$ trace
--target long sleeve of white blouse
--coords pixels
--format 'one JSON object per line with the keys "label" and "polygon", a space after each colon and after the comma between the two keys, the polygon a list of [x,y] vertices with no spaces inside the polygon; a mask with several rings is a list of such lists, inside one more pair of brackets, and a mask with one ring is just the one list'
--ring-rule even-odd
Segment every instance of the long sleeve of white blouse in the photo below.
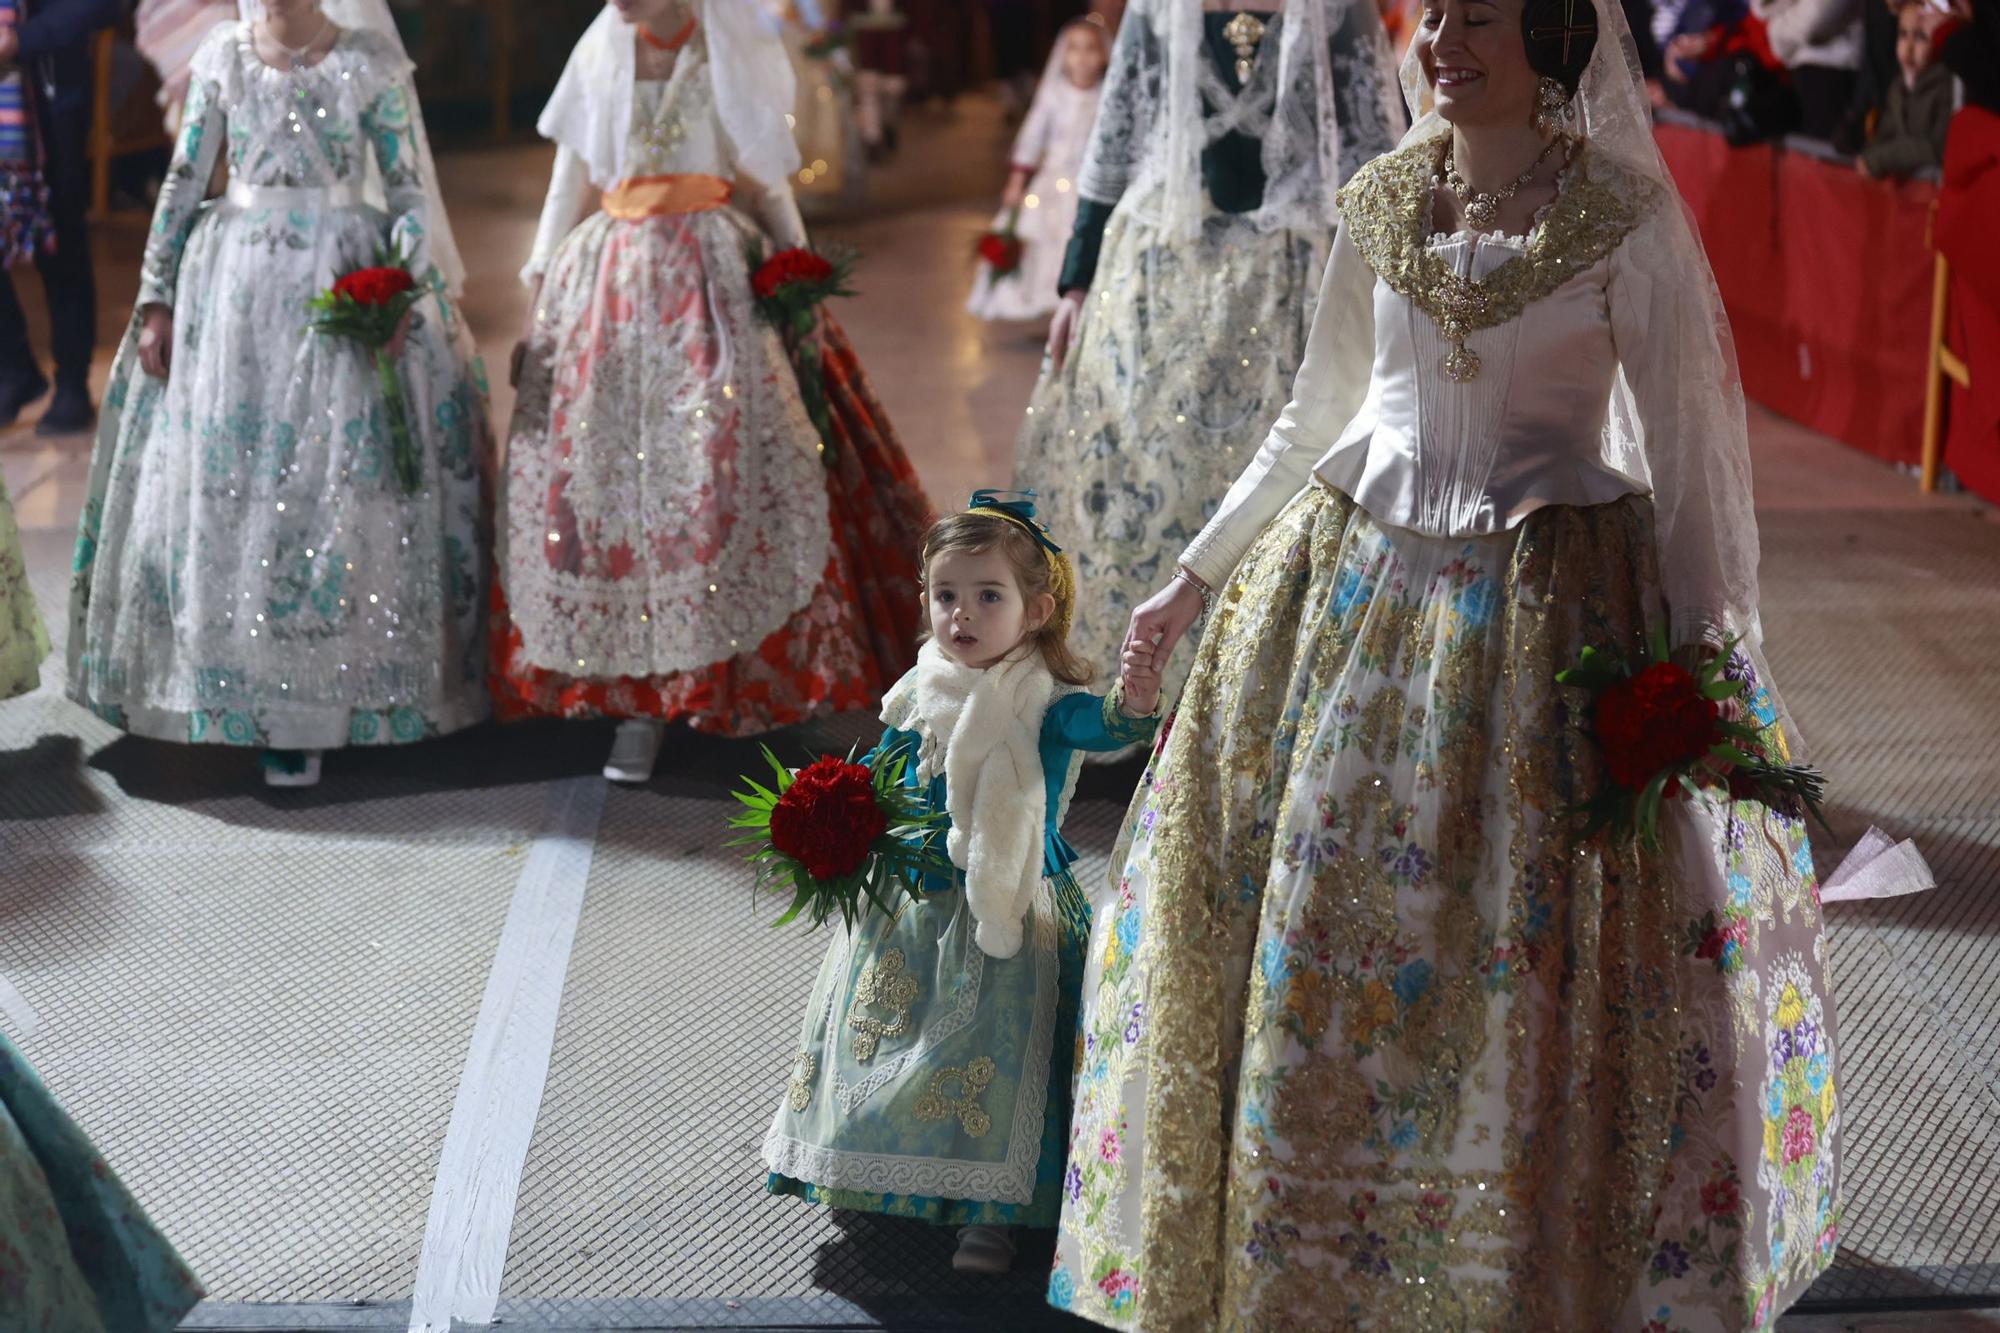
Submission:
{"label": "long sleeve of white blouse", "polygon": [[1212,588],[1221,588],[1260,533],[1309,480],[1314,468],[1366,401],[1374,361],[1374,273],[1353,245],[1345,223],[1337,231],[1323,280],[1306,349],[1290,400],[1256,454],[1227,493],[1217,513],[1182,553],[1179,564]]}
{"label": "long sleeve of white blouse", "polygon": [[558,150],[530,258],[519,275],[523,284],[531,288],[539,285],[559,246],[573,228],[590,212],[596,193],[589,176],[589,168],[581,157],[565,145]]}

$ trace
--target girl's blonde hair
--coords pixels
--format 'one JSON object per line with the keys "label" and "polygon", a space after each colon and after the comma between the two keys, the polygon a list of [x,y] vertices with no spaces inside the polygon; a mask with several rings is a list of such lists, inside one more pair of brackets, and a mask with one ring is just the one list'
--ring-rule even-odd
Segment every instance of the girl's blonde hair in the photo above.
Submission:
{"label": "girl's blonde hair", "polygon": [[928,594],[930,565],[938,556],[956,552],[978,554],[998,549],[1005,557],[1027,602],[1045,594],[1054,598],[1055,610],[1039,629],[1030,632],[1026,640],[1039,654],[1053,677],[1075,687],[1089,685],[1095,674],[1091,665],[1071,649],[1066,639],[1074,615],[1075,581],[1066,556],[1048,552],[1022,524],[989,509],[948,515],[936,521],[927,532],[923,544],[923,582]]}

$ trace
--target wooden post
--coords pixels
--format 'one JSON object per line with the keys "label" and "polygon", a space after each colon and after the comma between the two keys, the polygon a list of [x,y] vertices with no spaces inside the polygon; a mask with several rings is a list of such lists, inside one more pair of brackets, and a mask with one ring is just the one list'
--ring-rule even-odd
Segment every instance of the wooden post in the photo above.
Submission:
{"label": "wooden post", "polygon": [[113,151],[110,98],[110,89],[115,35],[109,28],[96,33],[93,39],[93,64],[92,117],[89,145],[91,176],[91,214],[100,220],[108,213],[110,197],[110,170]]}
{"label": "wooden post", "polygon": [[1947,346],[1950,285],[1950,267],[1947,258],[1936,250],[1933,232],[1938,206],[1933,200],[1926,229],[1927,243],[1934,253],[1933,299],[1926,369],[1925,411],[1921,443],[1920,488],[1923,493],[1935,493],[1942,468],[1945,386],[1948,381],[1964,389],[1970,389],[1970,367]]}
{"label": "wooden post", "polygon": [[1933,298],[1928,353],[1926,359],[1926,389],[1921,451],[1920,490],[1932,494],[1937,488],[1942,449],[1942,423],[1945,375],[1940,359],[1946,330],[1949,283],[1949,264],[1941,253],[1934,258]]}

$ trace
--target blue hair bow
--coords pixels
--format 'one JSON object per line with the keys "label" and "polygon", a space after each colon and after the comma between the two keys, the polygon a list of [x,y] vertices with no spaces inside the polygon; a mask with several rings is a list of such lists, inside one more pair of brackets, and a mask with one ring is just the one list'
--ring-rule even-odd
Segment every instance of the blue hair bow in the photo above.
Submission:
{"label": "blue hair bow", "polygon": [[974,491],[967,512],[990,511],[1010,519],[1026,529],[1046,551],[1054,555],[1063,555],[1063,549],[1054,543],[1047,529],[1036,517],[1035,501],[1038,493],[1032,490],[1012,490],[980,489]]}

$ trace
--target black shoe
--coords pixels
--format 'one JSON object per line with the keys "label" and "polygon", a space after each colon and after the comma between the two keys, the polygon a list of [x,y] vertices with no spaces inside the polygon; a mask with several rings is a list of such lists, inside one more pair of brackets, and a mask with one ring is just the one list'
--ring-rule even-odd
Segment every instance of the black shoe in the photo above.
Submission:
{"label": "black shoe", "polygon": [[36,425],[36,435],[44,437],[81,434],[90,431],[96,423],[96,412],[85,387],[61,385],[56,388],[53,398]]}
{"label": "black shoe", "polygon": [[42,396],[49,389],[49,381],[38,370],[27,376],[11,376],[0,382],[0,428],[11,426],[24,408]]}

